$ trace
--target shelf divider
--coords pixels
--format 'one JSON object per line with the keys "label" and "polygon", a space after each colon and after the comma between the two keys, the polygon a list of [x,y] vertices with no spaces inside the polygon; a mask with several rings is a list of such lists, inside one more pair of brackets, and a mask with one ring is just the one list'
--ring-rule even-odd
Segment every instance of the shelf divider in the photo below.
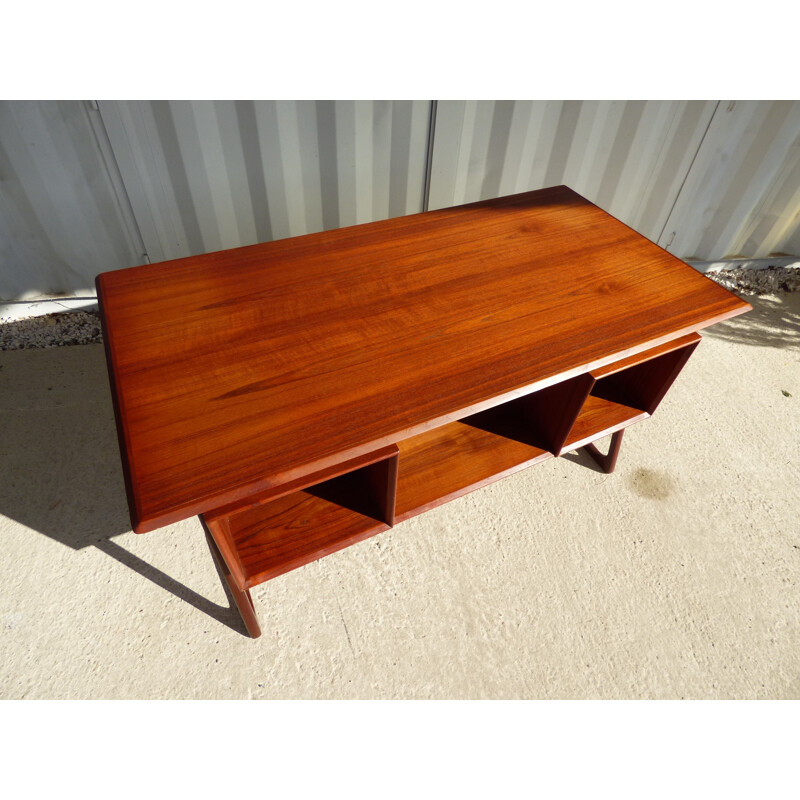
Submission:
{"label": "shelf divider", "polygon": [[390,528],[388,523],[360,513],[304,489],[268,503],[248,509],[230,518],[228,522],[244,578],[243,588],[250,588]]}
{"label": "shelf divider", "polygon": [[488,431],[462,420],[448,424],[399,443],[400,453],[395,522],[409,518],[552,456],[547,450],[500,434]]}
{"label": "shelf divider", "polygon": [[[639,361],[629,365],[631,358],[595,372],[596,382],[592,390],[592,394],[610,401],[642,409],[651,416],[699,343],[700,336],[696,334],[680,339],[680,346],[664,352],[666,345],[639,356]],[[645,360],[641,356],[648,356]]]}
{"label": "shelf divider", "polygon": [[642,410],[604,399],[590,394],[562,447],[559,455],[575,450],[597,439],[605,437],[634,423],[648,418],[648,414]]}
{"label": "shelf divider", "polygon": [[579,448],[651,416],[702,338],[696,332],[594,370],[590,374],[594,381],[591,391],[561,448],[559,455]]}
{"label": "shelf divider", "polygon": [[390,528],[393,524],[397,481],[398,448],[393,445],[318,473],[332,476],[315,484],[298,487],[295,483],[278,488],[256,503],[233,509],[226,509],[201,517],[218,548],[237,586],[245,590]]}

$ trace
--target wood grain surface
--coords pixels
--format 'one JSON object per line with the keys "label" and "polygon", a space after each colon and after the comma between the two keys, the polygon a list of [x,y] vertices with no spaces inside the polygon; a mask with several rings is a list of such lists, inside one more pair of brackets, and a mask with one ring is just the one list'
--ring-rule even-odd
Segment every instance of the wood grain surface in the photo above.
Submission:
{"label": "wood grain surface", "polygon": [[549,452],[532,444],[482,429],[461,421],[456,421],[401,442],[395,520],[399,522],[552,456]]}
{"label": "wood grain surface", "polygon": [[692,333],[636,355],[622,360],[610,363],[600,368],[593,369],[591,373],[595,380],[599,380],[617,372],[627,369],[670,352],[699,344],[702,338],[698,333]]}
{"label": "wood grain surface", "polygon": [[604,399],[638,408],[652,415],[698,344],[701,337],[696,335],[695,340],[677,349],[672,350],[606,375],[599,376],[597,372],[591,372],[597,379],[592,389],[592,394]]}
{"label": "wood grain surface", "polygon": [[100,274],[97,284],[134,531],[142,532],[240,500],[534,390],[658,345],[749,309],[748,305],[564,186],[493,200],[221,252]]}
{"label": "wood grain surface", "polygon": [[250,588],[390,528],[389,524],[313,494],[308,490],[302,490],[247,510],[228,519],[231,538],[242,569],[243,588]]}
{"label": "wood grain surface", "polygon": [[[622,430],[629,425],[652,416],[661,401],[701,339],[699,334],[693,333],[587,373],[595,382],[558,455],[586,445],[597,439]],[[616,457],[609,462],[612,470]]]}
{"label": "wood grain surface", "polygon": [[[265,492],[248,497],[245,502],[240,501],[236,503],[217,508],[203,515],[207,521],[214,521],[242,511],[249,507],[272,501],[279,497],[337,477],[377,462],[390,459],[398,454],[398,449],[396,445],[391,445],[373,452],[345,461],[299,479],[278,486],[272,487]],[[393,511],[393,498],[382,498],[382,505],[387,506],[391,505]],[[384,508],[386,521],[392,524],[390,509]],[[396,479],[394,485],[396,489]]]}
{"label": "wood grain surface", "polygon": [[622,404],[590,395],[587,399],[562,448],[560,454],[575,450],[597,439],[602,438],[634,423],[647,419],[649,415],[645,411]]}

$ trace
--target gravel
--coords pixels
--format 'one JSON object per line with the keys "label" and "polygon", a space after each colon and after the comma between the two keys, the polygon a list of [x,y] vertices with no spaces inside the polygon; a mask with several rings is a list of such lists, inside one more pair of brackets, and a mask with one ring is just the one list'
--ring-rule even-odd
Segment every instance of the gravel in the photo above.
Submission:
{"label": "gravel", "polygon": [[102,338],[99,314],[95,312],[78,311],[72,312],[57,313],[21,319],[0,318],[0,350],[39,349],[101,342]]}
{"label": "gravel", "polygon": [[757,295],[776,294],[800,291],[800,269],[796,267],[778,267],[770,266],[764,269],[736,268],[728,268],[706,272],[707,276],[724,287],[739,294],[748,295]]}
{"label": "gravel", "polygon": [[[39,349],[102,342],[102,335],[98,312],[77,311],[51,314],[18,320],[0,317],[0,350]],[[731,268],[709,271],[706,276],[728,289],[742,295],[764,295],[800,291],[800,270],[796,267],[770,267],[765,269]]]}

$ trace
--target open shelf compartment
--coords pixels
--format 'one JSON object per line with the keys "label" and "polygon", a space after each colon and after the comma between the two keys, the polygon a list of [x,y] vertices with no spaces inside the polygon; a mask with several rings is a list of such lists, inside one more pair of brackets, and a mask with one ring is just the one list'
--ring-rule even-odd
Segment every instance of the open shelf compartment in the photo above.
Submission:
{"label": "open shelf compartment", "polygon": [[701,339],[699,334],[693,333],[630,357],[605,366],[591,372],[594,384],[559,453],[569,452],[610,434],[652,415]]}
{"label": "open shelf compartment", "polygon": [[396,518],[398,522],[418,514],[552,456],[558,453],[593,383],[589,375],[580,375],[408,439],[399,444],[400,455],[396,510]]}
{"label": "open shelf compartment", "polygon": [[390,528],[393,524],[397,473],[398,450],[395,445],[339,466],[343,469],[357,462],[362,465],[301,488],[291,485],[291,490],[239,509],[203,515],[203,519],[240,589],[247,589]]}

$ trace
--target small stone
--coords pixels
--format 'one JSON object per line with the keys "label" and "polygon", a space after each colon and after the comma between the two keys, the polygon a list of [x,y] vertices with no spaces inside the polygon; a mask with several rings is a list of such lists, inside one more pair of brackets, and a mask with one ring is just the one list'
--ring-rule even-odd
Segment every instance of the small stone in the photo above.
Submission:
{"label": "small stone", "polygon": [[706,276],[728,289],[746,295],[759,295],[785,293],[800,291],[800,270],[797,266],[781,267],[770,266],[764,269],[756,269],[737,267],[733,267],[709,271]]}
{"label": "small stone", "polygon": [[0,350],[9,350],[39,348],[48,348],[102,342],[102,337],[98,312],[90,311],[74,311],[16,320],[0,317]]}

